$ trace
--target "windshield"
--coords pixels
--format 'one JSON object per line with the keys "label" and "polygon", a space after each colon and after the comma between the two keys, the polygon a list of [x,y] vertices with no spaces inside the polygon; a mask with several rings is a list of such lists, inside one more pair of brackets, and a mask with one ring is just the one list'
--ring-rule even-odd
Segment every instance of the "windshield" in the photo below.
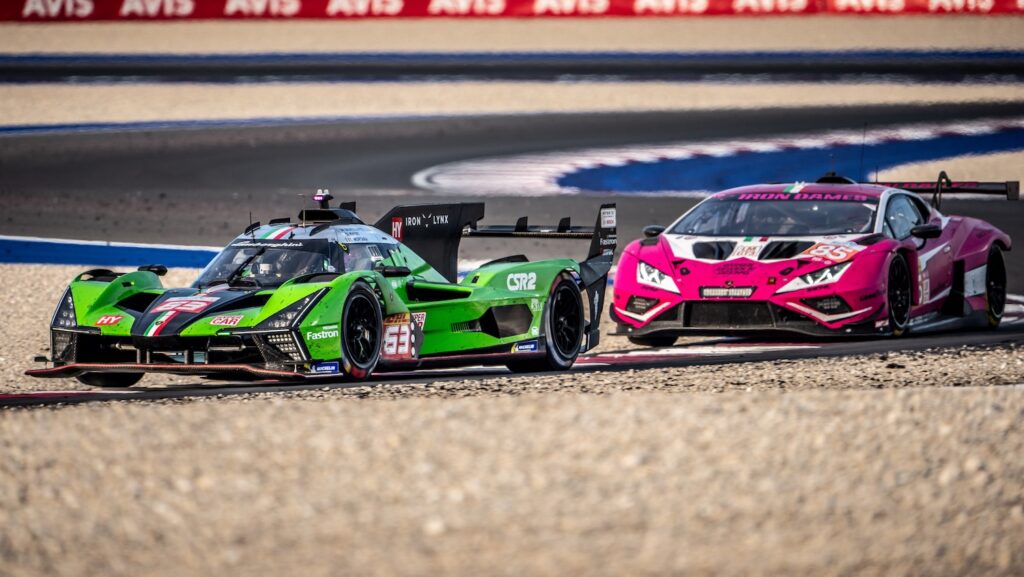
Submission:
{"label": "windshield", "polygon": [[868,233],[873,231],[877,203],[869,199],[863,201],[783,200],[743,200],[735,198],[710,199],[699,205],[671,229],[670,233],[703,236],[792,236]]}
{"label": "windshield", "polygon": [[343,272],[338,250],[332,249],[330,241],[323,239],[310,240],[268,241],[236,241],[224,249],[204,270],[196,281],[195,286],[204,287],[219,281],[231,284],[245,284],[264,287],[275,287],[299,275],[321,272]]}

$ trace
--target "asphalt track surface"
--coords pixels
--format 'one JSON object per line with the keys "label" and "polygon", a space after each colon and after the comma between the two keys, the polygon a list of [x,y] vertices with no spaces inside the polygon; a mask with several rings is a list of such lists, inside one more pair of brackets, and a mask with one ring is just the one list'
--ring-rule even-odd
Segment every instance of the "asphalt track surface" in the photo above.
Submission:
{"label": "asphalt track surface", "polygon": [[[667,348],[598,353],[580,357],[571,372],[582,373],[595,371],[614,372],[649,369],[781,360],[788,360],[878,354],[900,351],[918,351],[943,347],[952,347],[967,343],[978,346],[1015,344],[1024,343],[1024,327],[1020,323],[995,330],[960,333],[927,334],[900,339],[842,340],[784,340],[716,339],[690,345]],[[215,381],[199,381],[190,384],[147,388],[145,384],[128,389],[97,389],[89,391],[60,391],[0,394],[0,407],[41,406],[106,401],[177,399],[313,390],[324,390],[395,384],[429,385],[444,382],[496,376],[529,379],[530,375],[513,376],[503,367],[476,367],[465,369],[441,370],[375,374],[372,380],[363,382],[348,382],[331,379],[298,384],[285,384],[270,382],[246,383],[219,383]],[[158,380],[158,375],[148,379]]]}
{"label": "asphalt track surface", "polygon": [[89,54],[0,56],[0,82],[64,82],[68,83],[113,82],[202,82],[225,83],[336,81],[513,80],[560,81],[571,79],[662,80],[696,80],[733,75],[753,75],[758,79],[801,81],[848,81],[885,76],[894,79],[942,82],[979,81],[1018,81],[1024,73],[1024,53],[1013,51],[902,51],[875,50],[834,52],[644,53],[635,52],[405,53],[339,53],[220,55],[107,55]]}
{"label": "asphalt track surface", "polygon": [[[217,245],[226,242],[248,224],[250,210],[259,218],[292,214],[301,204],[295,195],[328,186],[337,197],[357,201],[361,214],[372,219],[399,203],[468,200],[464,197],[444,197],[410,189],[410,175],[430,166],[469,158],[594,146],[763,136],[912,123],[1016,116],[1024,113],[1024,103],[993,105],[890,106],[733,111],[442,118],[353,123],[228,127],[5,136],[0,152],[0,234],[171,243]],[[777,348],[765,342],[747,342],[752,348],[739,353],[687,354],[683,346],[672,353],[585,358],[575,370],[609,370],[879,353],[892,350],[1024,341],[1024,330],[1008,327],[997,332],[949,333],[898,340],[840,341]],[[203,386],[1,397],[0,406],[81,402],[93,400],[172,398],[350,386],[317,382],[309,385]],[[525,199],[521,197],[488,198],[487,223],[506,222],[526,213],[538,222],[553,222],[564,214],[587,223],[602,199],[589,195]],[[620,239],[634,239],[646,223],[665,224],[694,203],[693,199],[619,196]],[[1024,202],[947,200],[943,212],[983,217],[1020,239]],[[504,369],[474,369],[384,376],[374,383],[402,382],[427,383],[505,373]],[[1011,293],[1024,293],[1024,260],[1019,249],[1008,254]]]}

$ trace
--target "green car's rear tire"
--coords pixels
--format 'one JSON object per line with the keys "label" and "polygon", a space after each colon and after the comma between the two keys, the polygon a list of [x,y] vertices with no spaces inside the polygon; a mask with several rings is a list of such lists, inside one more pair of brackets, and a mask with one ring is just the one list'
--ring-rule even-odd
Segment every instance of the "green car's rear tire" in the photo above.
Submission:
{"label": "green car's rear tire", "polygon": [[506,366],[514,372],[532,372],[566,370],[571,368],[580,352],[584,329],[584,316],[582,294],[575,281],[567,276],[562,275],[554,283],[544,310],[543,321],[545,345],[545,356],[537,358],[510,361]]}
{"label": "green car's rear tire", "polygon": [[127,388],[139,382],[143,377],[144,373],[83,373],[75,378],[80,382],[86,385],[91,386],[109,388]]}
{"label": "green car's rear tire", "polygon": [[341,323],[342,328],[341,335],[342,369],[345,376],[355,380],[361,380],[369,377],[379,361],[381,350],[383,323],[381,307],[376,295],[365,283],[358,282],[353,284],[346,298],[343,309]]}

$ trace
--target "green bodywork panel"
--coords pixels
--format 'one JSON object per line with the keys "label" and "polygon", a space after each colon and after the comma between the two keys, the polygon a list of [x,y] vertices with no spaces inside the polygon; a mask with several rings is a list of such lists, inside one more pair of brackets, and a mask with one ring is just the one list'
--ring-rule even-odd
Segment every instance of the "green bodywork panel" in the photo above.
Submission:
{"label": "green bodywork panel", "polygon": [[[384,318],[409,313],[424,320],[418,356],[455,354],[507,345],[540,336],[543,311],[553,284],[561,274],[579,272],[579,264],[573,259],[553,259],[535,262],[516,262],[487,265],[469,273],[459,284],[450,283],[413,252],[402,246],[400,251],[394,251],[381,265],[410,268],[410,275],[386,278],[378,271],[355,271],[339,275],[329,282],[296,283],[292,280],[276,288],[252,291],[254,295],[270,297],[260,306],[230,310],[230,315],[242,317],[230,328],[210,323],[225,313],[212,312],[191,322],[178,333],[181,337],[206,337],[230,335],[234,331],[251,329],[309,295],[326,291],[303,318],[297,330],[313,361],[339,359],[342,312],[347,294],[355,282],[366,283],[377,294]],[[124,274],[110,281],[89,280],[82,274],[71,283],[69,289],[74,300],[76,320],[81,327],[97,327],[105,337],[130,337],[137,315],[118,305],[134,295],[149,293],[157,296],[169,291],[185,291],[184,295],[195,294],[195,290],[164,288],[158,275],[145,271]],[[479,330],[458,330],[478,321],[490,308],[505,305],[523,305],[529,309],[531,318],[525,332],[498,338]],[[115,317],[121,317],[116,323],[102,323]]]}

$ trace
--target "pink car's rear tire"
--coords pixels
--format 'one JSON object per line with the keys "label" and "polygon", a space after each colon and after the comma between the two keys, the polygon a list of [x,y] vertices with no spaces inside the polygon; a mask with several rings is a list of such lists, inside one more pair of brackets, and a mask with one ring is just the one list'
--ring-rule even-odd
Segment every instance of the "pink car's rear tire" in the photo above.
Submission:
{"label": "pink car's rear tire", "polygon": [[628,336],[628,341],[636,345],[657,348],[669,347],[674,345],[677,339],[675,336]]}
{"label": "pink car's rear tire", "polygon": [[893,337],[899,337],[905,334],[909,323],[912,304],[912,279],[909,266],[904,256],[900,254],[896,254],[890,263],[887,278],[887,303],[889,322]]}
{"label": "pink car's rear tire", "polygon": [[992,246],[989,251],[986,272],[986,295],[988,326],[993,329],[998,328],[1001,322],[1006,302],[1006,270],[1002,250],[997,246]]}
{"label": "pink car's rear tire", "polygon": [[91,373],[87,372],[76,377],[76,379],[83,384],[90,386],[110,388],[127,388],[139,382],[143,377],[144,373]]}

